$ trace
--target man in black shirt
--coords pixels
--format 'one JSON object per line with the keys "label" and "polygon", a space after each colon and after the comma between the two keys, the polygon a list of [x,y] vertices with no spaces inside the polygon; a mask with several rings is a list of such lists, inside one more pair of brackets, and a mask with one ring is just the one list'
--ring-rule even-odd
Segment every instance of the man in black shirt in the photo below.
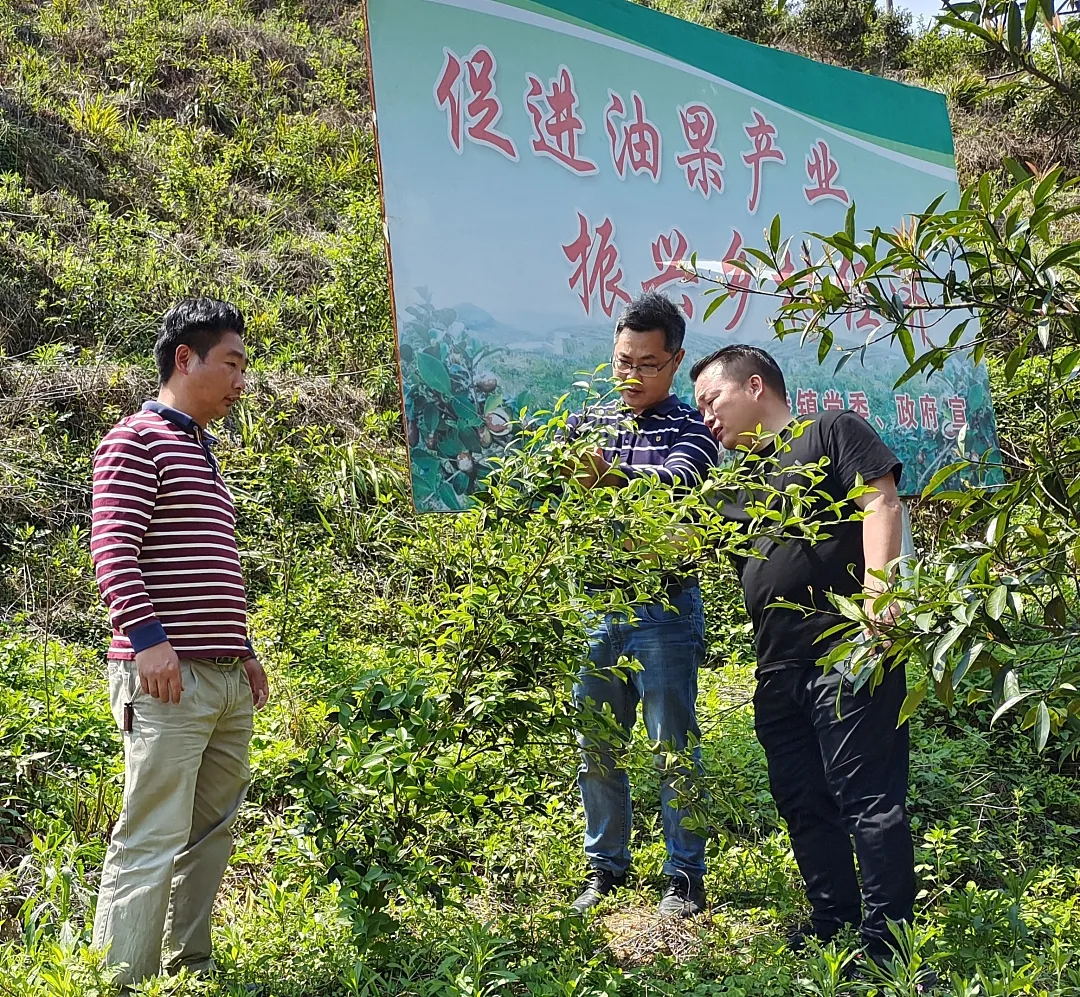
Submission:
{"label": "man in black shirt", "polygon": [[[872,693],[868,681],[856,691],[850,668],[840,665],[826,672],[816,664],[843,635],[821,636],[842,621],[826,593],[855,597],[867,593],[866,610],[874,621],[872,602],[888,584],[870,572],[885,572],[901,554],[902,512],[897,491],[903,465],[867,423],[854,412],[828,412],[804,420],[791,417],[782,371],[768,353],[752,346],[730,345],[702,359],[691,369],[697,403],[710,430],[726,449],[746,448],[768,458],[758,465],[773,487],[809,483],[793,466],[821,462],[825,477],[816,488],[841,503],[860,477],[872,489],[838,515],[823,508],[812,517],[823,524],[817,542],[800,539],[755,541],[758,556],[738,559],[737,567],[754,629],[758,680],[754,700],[756,733],[766,753],[771,792],[786,824],[812,909],[812,924],[788,936],[796,948],[809,933],[828,940],[846,924],[860,925],[869,956],[880,962],[892,957],[890,921],[911,921],[916,890],[912,840],[905,806],[909,758],[908,725],[896,726],[906,691],[905,668],[895,664]],[[748,521],[745,505],[753,490],[725,510],[734,519]],[[862,878],[861,897],[851,842],[852,837]],[[775,605],[780,600],[800,606],[798,610]],[[866,514],[861,520],[845,519],[859,510]]]}

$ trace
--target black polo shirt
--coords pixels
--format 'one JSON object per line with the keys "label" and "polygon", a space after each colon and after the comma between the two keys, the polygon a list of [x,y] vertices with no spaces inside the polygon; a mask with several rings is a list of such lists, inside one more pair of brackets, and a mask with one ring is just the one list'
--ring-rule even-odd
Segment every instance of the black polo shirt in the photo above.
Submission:
{"label": "black polo shirt", "polygon": [[[861,521],[836,521],[836,514],[824,511],[830,500],[822,497],[820,514],[811,513],[811,520],[828,523],[815,543],[802,539],[755,541],[754,548],[764,557],[735,558],[754,632],[759,673],[816,661],[843,637],[818,638],[841,621],[827,595],[828,591],[849,597],[861,592],[865,569]],[[865,483],[891,473],[899,485],[903,464],[864,419],[850,411],[824,413],[813,418],[798,437],[784,431],[779,446],[772,446],[762,455],[775,457],[776,463],[761,462],[762,472],[773,487],[808,483],[806,476],[791,466],[827,460],[823,470],[827,476],[816,489],[839,501],[854,487],[859,474]],[[723,508],[728,517],[749,524],[744,506],[753,489]],[[777,600],[790,601],[813,612],[775,607]],[[858,510],[854,502],[848,502],[841,514],[845,517]]]}

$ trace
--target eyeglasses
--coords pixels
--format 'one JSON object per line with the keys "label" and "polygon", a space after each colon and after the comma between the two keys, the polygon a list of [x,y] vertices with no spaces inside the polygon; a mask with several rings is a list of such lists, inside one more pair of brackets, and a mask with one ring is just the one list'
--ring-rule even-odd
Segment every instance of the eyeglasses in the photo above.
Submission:
{"label": "eyeglasses", "polygon": [[612,368],[615,373],[622,376],[635,372],[642,378],[652,378],[657,376],[674,361],[674,355],[661,365],[649,364],[634,364],[625,358],[615,356],[612,360]]}

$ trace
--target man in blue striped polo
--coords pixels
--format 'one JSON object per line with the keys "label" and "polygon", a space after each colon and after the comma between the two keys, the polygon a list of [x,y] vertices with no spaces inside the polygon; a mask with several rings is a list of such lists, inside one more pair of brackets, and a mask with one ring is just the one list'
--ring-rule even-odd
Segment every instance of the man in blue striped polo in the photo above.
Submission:
{"label": "man in blue striped polo", "polygon": [[[698,412],[671,393],[674,378],[684,358],[685,321],[676,306],[661,294],[648,292],[629,305],[616,326],[612,364],[615,375],[630,382],[620,391],[621,399],[588,412],[574,429],[598,429],[607,441],[587,460],[585,483],[616,486],[642,476],[651,476],[667,484],[695,486],[719,460],[718,447]],[[649,738],[681,750],[700,735],[696,715],[698,668],[704,656],[704,618],[697,578],[673,576],[666,579],[666,601],[636,606],[633,619],[609,612],[590,634],[590,664],[582,672],[574,692],[577,705],[599,711],[609,705],[618,724],[629,734],[636,720],[639,701]],[[625,882],[630,863],[631,800],[628,776],[619,765],[617,746],[579,735],[582,757],[578,777],[585,813],[585,853],[591,869],[583,890],[572,906],[575,913],[583,913]],[[677,771],[666,770],[660,753],[662,819],[668,857],[663,870],[670,882],[660,905],[660,913],[690,915],[704,911],[705,839],[681,825],[686,812],[675,807]],[[640,663],[640,671],[616,673],[612,670],[624,654]]]}

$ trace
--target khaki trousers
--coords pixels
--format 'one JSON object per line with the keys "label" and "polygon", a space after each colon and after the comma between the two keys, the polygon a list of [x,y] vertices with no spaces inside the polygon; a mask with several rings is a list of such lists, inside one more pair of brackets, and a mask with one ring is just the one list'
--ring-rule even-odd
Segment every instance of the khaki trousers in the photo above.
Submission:
{"label": "khaki trousers", "polygon": [[122,730],[125,704],[133,704],[132,731],[124,733],[125,781],[123,805],[104,862],[93,933],[94,947],[108,950],[107,963],[122,967],[116,983],[134,984],[164,970],[173,974],[185,967],[196,973],[213,970],[210,916],[233,846],[231,826],[245,796],[249,780],[248,750],[252,729],[253,703],[246,671],[238,662],[195,659],[180,661],[183,689],[180,704],[163,703],[141,691],[134,661],[109,661],[110,700],[114,718]]}

